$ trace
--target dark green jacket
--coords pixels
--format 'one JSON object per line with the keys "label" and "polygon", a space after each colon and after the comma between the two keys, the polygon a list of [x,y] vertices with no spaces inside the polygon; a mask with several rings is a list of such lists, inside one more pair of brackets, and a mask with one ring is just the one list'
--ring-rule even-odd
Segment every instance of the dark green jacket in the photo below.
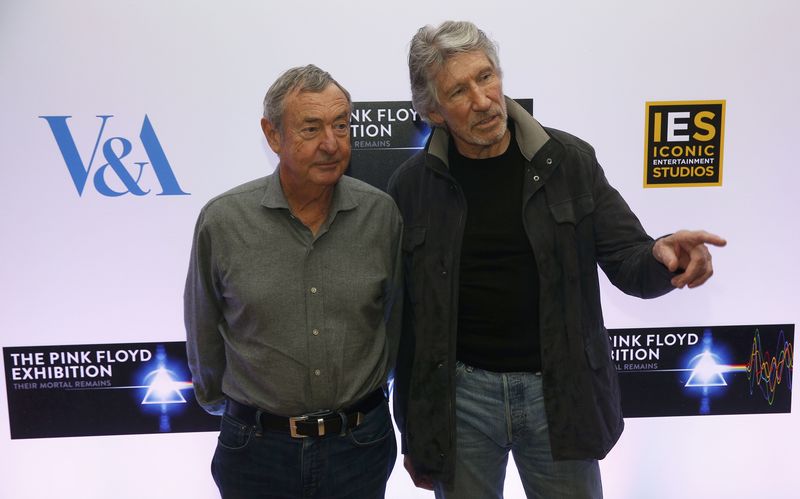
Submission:
{"label": "dark green jacket", "polygon": [[[644,298],[660,296],[673,289],[670,283],[672,274],[652,256],[653,241],[617,191],[609,185],[590,144],[559,130],[545,129],[514,101],[506,99],[509,115],[516,125],[515,137],[527,162],[521,205],[524,224],[540,272],[540,327],[544,394],[553,458],[561,459],[603,458],[617,441],[623,429],[617,373],[610,357],[610,346],[602,315],[597,268],[599,264],[611,282],[625,293]],[[399,206],[405,223],[403,249],[406,295],[400,350],[395,379],[395,416],[403,438],[403,452],[409,454],[417,469],[445,482],[452,481],[455,453],[454,386],[460,255],[467,205],[460,187],[447,170],[448,133],[436,127],[423,151],[406,161],[391,178],[388,190]]]}

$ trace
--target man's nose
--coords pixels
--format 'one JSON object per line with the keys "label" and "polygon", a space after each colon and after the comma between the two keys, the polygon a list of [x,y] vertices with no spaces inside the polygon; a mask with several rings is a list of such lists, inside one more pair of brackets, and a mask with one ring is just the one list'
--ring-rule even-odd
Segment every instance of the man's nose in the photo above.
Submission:
{"label": "man's nose", "polygon": [[321,138],[320,147],[321,150],[329,154],[337,152],[339,145],[332,128],[327,127],[324,128],[323,137]]}
{"label": "man's nose", "polygon": [[473,90],[472,94],[473,109],[476,111],[487,111],[491,106],[492,102],[487,93],[483,88],[477,88]]}

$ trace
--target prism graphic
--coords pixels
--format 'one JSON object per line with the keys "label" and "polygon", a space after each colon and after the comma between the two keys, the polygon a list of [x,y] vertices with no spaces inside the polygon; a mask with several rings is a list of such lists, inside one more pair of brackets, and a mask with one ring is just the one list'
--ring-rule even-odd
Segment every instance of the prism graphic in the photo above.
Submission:
{"label": "prism graphic", "polygon": [[144,377],[144,384],[147,389],[140,405],[151,406],[156,405],[160,407],[159,416],[159,432],[171,432],[171,426],[169,410],[170,404],[187,404],[186,398],[182,395],[181,390],[192,388],[192,382],[176,381],[174,372],[166,368],[167,358],[163,344],[157,347],[156,359],[159,366]]}
{"label": "prism graphic", "polygon": [[694,365],[690,376],[685,385],[687,387],[728,386],[722,374],[725,369],[717,363],[718,358],[707,350],[690,360],[689,365]]}
{"label": "prism graphic", "polygon": [[163,404],[186,403],[186,400],[180,391],[184,383],[174,381],[169,371],[162,366],[147,375],[145,380],[152,378],[141,404]]}

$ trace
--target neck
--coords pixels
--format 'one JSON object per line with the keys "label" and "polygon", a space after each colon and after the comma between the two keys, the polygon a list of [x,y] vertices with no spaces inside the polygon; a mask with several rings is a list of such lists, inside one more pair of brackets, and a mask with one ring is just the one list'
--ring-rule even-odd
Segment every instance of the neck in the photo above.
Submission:
{"label": "neck", "polygon": [[507,127],[502,137],[498,142],[488,145],[477,145],[464,143],[460,141],[454,136],[454,142],[459,153],[463,156],[473,159],[485,159],[499,156],[506,152],[510,144],[511,138],[510,128]]}
{"label": "neck", "polygon": [[292,214],[311,230],[315,236],[327,218],[330,210],[335,185],[327,185],[321,186],[317,185],[293,186],[281,179],[281,185],[285,196]]}

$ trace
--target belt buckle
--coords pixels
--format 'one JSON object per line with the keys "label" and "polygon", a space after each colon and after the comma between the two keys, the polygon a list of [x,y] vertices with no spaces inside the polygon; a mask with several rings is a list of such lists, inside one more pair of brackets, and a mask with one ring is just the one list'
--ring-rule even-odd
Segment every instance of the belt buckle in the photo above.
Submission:
{"label": "belt buckle", "polygon": [[297,434],[297,421],[307,421],[308,417],[306,414],[301,416],[289,417],[290,434],[292,438],[307,438],[307,435]]}
{"label": "belt buckle", "polygon": [[[294,438],[305,438],[309,436],[323,437],[326,433],[326,428],[325,426],[326,418],[337,413],[330,410],[321,410],[289,418],[290,428],[290,435]],[[302,421],[316,421],[317,425],[317,435],[303,435],[297,433],[297,423]]]}

